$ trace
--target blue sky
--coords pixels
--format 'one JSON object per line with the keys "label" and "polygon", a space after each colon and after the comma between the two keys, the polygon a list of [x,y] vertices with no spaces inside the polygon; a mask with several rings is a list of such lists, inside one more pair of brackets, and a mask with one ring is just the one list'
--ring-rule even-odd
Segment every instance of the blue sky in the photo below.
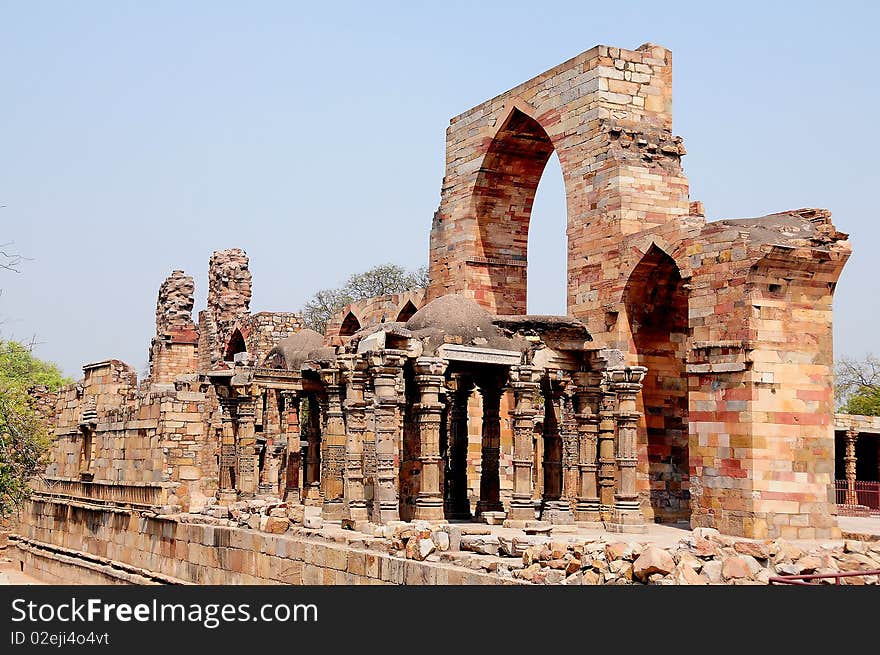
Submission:
{"label": "blue sky", "polygon": [[[754,216],[797,207],[829,207],[840,230],[850,233],[855,251],[839,283],[835,301],[835,351],[856,356],[878,350],[874,337],[880,311],[874,263],[880,236],[873,195],[880,186],[876,157],[878,102],[876,35],[880,12],[872,3],[485,2],[402,3],[182,2],[82,2],[0,1],[0,240],[29,258],[18,275],[0,272],[0,337],[38,340],[37,353],[78,378],[82,363],[116,356],[143,370],[152,333],[157,287],[172,269],[181,267],[196,278],[196,310],[204,305],[207,259],[216,248],[241,247],[249,253],[254,279],[253,310],[296,311],[316,289],[339,285],[349,274],[389,260],[412,269],[427,262],[428,235],[444,169],[445,129],[451,117],[599,43],[634,48],[649,41],[671,48],[674,59],[674,129],[685,141],[692,199],[704,201],[710,220]],[[554,157],[541,181],[530,230],[529,310],[538,313],[564,312],[565,214],[561,175]]]}

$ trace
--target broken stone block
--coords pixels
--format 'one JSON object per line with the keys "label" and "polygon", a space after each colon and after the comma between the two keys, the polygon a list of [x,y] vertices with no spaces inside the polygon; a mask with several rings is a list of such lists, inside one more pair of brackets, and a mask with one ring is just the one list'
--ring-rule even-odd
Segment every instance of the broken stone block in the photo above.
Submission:
{"label": "broken stone block", "polygon": [[263,526],[263,531],[274,534],[282,534],[288,530],[290,526],[290,521],[286,517],[268,516],[264,527]]}
{"label": "broken stone block", "polygon": [[657,573],[664,575],[670,573],[674,570],[675,566],[672,556],[666,550],[653,546],[649,546],[638,556],[633,565],[633,572],[636,577],[644,582],[651,575]]}
{"label": "broken stone block", "polygon": [[305,516],[305,506],[298,504],[293,505],[289,505],[286,510],[287,518],[293,523],[298,524],[302,524]]}
{"label": "broken stone block", "polygon": [[628,547],[628,544],[624,542],[614,542],[604,545],[604,553],[606,561],[610,562],[618,559],[622,559]]}
{"label": "broken stone block", "polygon": [[486,524],[491,525],[502,525],[506,516],[506,512],[500,511],[488,511],[480,513],[481,518]]}
{"label": "broken stone block", "polygon": [[523,530],[528,535],[535,535],[539,534],[549,536],[553,526],[550,522],[536,521],[527,521]]}
{"label": "broken stone block", "polygon": [[853,553],[866,554],[868,550],[868,546],[866,542],[854,540],[847,539],[844,543],[844,553]]}
{"label": "broken stone block", "polygon": [[751,576],[751,571],[748,563],[743,557],[737,556],[731,556],[724,560],[722,564],[722,575],[726,580],[743,579],[749,579]]}
{"label": "broken stone block", "polygon": [[686,563],[680,562],[675,568],[672,577],[673,583],[677,585],[704,585],[708,584],[708,580]]}
{"label": "broken stone block", "polygon": [[770,556],[769,545],[765,543],[750,541],[738,541],[733,545],[736,552],[744,555],[748,555],[758,559],[769,559]]}
{"label": "broken stone block", "polygon": [[303,522],[303,527],[311,529],[320,529],[323,525],[323,520],[320,516],[305,514]]}
{"label": "broken stone block", "polygon": [[496,555],[498,554],[500,546],[498,538],[491,535],[462,535],[460,544],[461,550],[471,551],[479,554]]}
{"label": "broken stone block", "polygon": [[445,531],[438,531],[433,534],[433,539],[439,551],[448,551],[450,548],[450,542],[449,533]]}
{"label": "broken stone block", "polygon": [[705,576],[711,584],[723,583],[722,568],[722,563],[717,560],[709,560],[703,564],[701,573]]}
{"label": "broken stone block", "polygon": [[269,510],[269,516],[280,518],[287,518],[287,507],[275,507]]}

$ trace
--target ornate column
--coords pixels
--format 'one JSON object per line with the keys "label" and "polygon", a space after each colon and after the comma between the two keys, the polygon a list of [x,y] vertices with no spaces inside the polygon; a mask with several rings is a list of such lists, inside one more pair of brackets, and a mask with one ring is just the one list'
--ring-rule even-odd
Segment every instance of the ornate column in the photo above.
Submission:
{"label": "ornate column", "polygon": [[341,520],[343,513],[343,474],[345,466],[345,452],[346,434],[342,404],[341,371],[335,367],[321,369],[321,377],[326,393],[326,410],[324,418],[324,429],[322,435],[322,469],[320,485],[322,500],[322,518],[332,520]]}
{"label": "ornate column", "polygon": [[236,452],[236,443],[234,419],[234,409],[235,401],[227,396],[219,396],[219,402],[221,417],[220,440],[220,477],[218,493],[218,502],[222,505],[228,505],[237,500],[238,494],[236,488],[237,463]]}
{"label": "ornate column", "polygon": [[472,518],[468,493],[467,469],[468,439],[468,402],[474,387],[473,382],[469,376],[459,373],[453,373],[448,383],[447,393],[449,410],[447,470],[445,474],[446,484],[444,498],[445,516],[454,519],[468,520]]}
{"label": "ornate column", "polygon": [[532,481],[534,418],[536,412],[533,406],[533,399],[538,389],[537,372],[530,366],[513,366],[510,370],[510,385],[514,393],[513,434],[514,439],[513,462],[514,469],[513,488],[509,514],[505,524],[511,527],[522,527],[526,521],[534,520],[535,516],[532,498]]}
{"label": "ornate column", "polygon": [[641,382],[647,370],[645,367],[635,366],[610,371],[613,388],[618,396],[617,426],[618,432],[618,443],[616,456],[618,471],[618,487],[614,497],[615,502],[611,522],[607,527],[611,532],[646,532],[646,526],[640,507],[636,485],[637,443],[637,427],[640,413],[636,411],[636,398],[641,388]]}
{"label": "ornate column", "polygon": [[256,444],[255,433],[255,399],[248,389],[242,389],[237,402],[237,449],[238,473],[237,488],[244,497],[253,497],[257,490],[258,481]]}
{"label": "ornate column", "polygon": [[476,510],[478,516],[484,512],[504,511],[500,498],[500,400],[502,393],[501,383],[494,378],[490,377],[484,381],[478,383],[483,405],[482,426],[480,496]]}
{"label": "ornate column", "polygon": [[616,465],[615,452],[615,443],[616,425],[615,414],[617,410],[617,394],[612,390],[610,377],[606,372],[603,376],[601,387],[599,411],[598,438],[598,475],[600,510],[600,516],[603,521],[610,521],[614,502],[615,474]]}
{"label": "ornate column", "polygon": [[364,433],[366,429],[366,407],[364,393],[366,378],[364,371],[366,363],[360,356],[348,355],[340,359],[346,385],[346,392],[343,408],[345,416],[346,441],[345,446],[344,501],[342,524],[345,528],[358,529],[368,522],[369,517],[365,495],[364,480]]}
{"label": "ornate column", "polygon": [[576,374],[577,386],[576,396],[577,404],[577,412],[576,416],[578,435],[578,490],[575,517],[577,524],[587,527],[601,527],[600,505],[597,475],[597,449],[599,429],[599,410],[602,393],[600,386],[602,375],[596,372],[583,372]]}
{"label": "ornate column", "polygon": [[561,434],[563,453],[562,464],[563,468],[562,491],[562,497],[566,502],[570,512],[574,508],[574,503],[578,495],[579,481],[579,441],[575,407],[575,400],[576,386],[569,381],[565,381],[561,398],[562,408]]}
{"label": "ornate column", "polygon": [[858,505],[858,498],[855,486],[856,480],[857,468],[856,444],[859,434],[857,430],[847,430],[845,435],[846,443],[845,455],[844,459],[845,465],[846,489],[845,500],[845,505]]}
{"label": "ornate column", "polygon": [[303,498],[306,505],[316,506],[321,504],[320,481],[321,420],[319,403],[314,393],[309,393],[306,397],[306,419],[305,423],[307,447],[305,459],[305,474],[303,488]]}
{"label": "ornate column", "polygon": [[544,452],[543,466],[544,470],[544,488],[542,496],[542,518],[556,524],[571,524],[573,520],[568,502],[563,495],[564,487],[563,472],[564,442],[563,429],[562,395],[560,387],[545,377],[542,386],[544,397],[544,415],[543,430]]}
{"label": "ornate column", "polygon": [[373,521],[382,524],[399,519],[398,477],[395,467],[398,456],[398,438],[400,431],[398,405],[398,379],[402,373],[402,367],[406,359],[406,352],[389,349],[370,354],[371,371],[373,376],[375,428],[376,475],[375,492],[373,507]]}
{"label": "ornate column", "polygon": [[286,442],[286,467],[284,500],[290,503],[297,504],[301,502],[300,485],[301,441],[299,411],[299,398],[296,392],[286,391],[281,394],[282,414],[282,428]]}
{"label": "ornate column", "polygon": [[446,362],[440,358],[420,357],[415,362],[415,379],[420,395],[419,403],[416,407],[419,433],[421,472],[421,484],[415,502],[416,506],[414,516],[415,520],[443,521],[444,517],[442,492],[441,487],[440,428],[443,405],[439,398],[444,381],[443,374],[446,368]]}

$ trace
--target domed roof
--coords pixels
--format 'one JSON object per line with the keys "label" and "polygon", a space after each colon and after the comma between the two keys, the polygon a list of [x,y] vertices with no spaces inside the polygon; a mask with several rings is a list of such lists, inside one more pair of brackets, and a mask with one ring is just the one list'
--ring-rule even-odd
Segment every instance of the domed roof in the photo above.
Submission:
{"label": "domed roof", "polygon": [[512,339],[493,323],[493,316],[475,301],[461,295],[449,294],[435,299],[416,312],[406,323],[406,328],[425,344],[426,352],[434,352],[445,343],[455,343],[460,345],[524,351],[529,346],[521,340]]}
{"label": "domed roof", "polygon": [[458,333],[480,327],[491,326],[491,315],[474,300],[455,294],[449,294],[440,297],[430,302],[416,312],[406,323],[407,329],[413,331],[431,328],[443,329],[451,333]]}
{"label": "domed roof", "polygon": [[324,336],[314,330],[305,328],[279,341],[268,354],[265,361],[266,366],[274,368],[283,368],[289,370],[298,370],[302,365],[313,353],[324,350]]}

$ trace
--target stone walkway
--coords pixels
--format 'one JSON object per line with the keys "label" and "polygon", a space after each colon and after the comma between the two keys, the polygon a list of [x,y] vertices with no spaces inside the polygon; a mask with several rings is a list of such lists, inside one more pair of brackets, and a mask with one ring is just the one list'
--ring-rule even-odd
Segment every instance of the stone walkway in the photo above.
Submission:
{"label": "stone walkway", "polygon": [[3,551],[0,551],[0,585],[43,585],[47,583],[25,574],[21,572],[16,564],[3,555]]}

